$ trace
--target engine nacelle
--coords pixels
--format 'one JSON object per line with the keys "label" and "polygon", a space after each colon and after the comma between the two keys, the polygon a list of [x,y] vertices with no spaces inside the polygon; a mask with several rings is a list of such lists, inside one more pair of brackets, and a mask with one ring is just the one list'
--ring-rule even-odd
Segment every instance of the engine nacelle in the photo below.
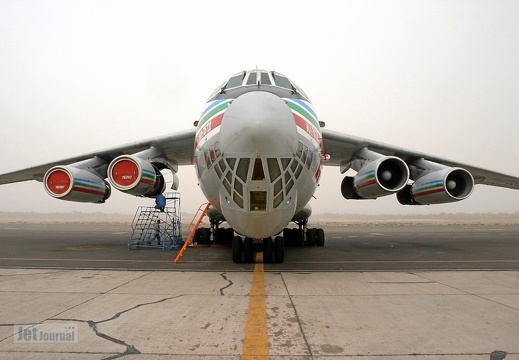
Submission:
{"label": "engine nacelle", "polygon": [[404,161],[397,157],[380,155],[380,157],[366,164],[360,169],[355,177],[345,177],[341,184],[341,191],[344,197],[348,199],[374,199],[383,196],[389,195],[399,191],[405,187],[409,179],[409,169]]}
{"label": "engine nacelle", "polygon": [[153,197],[165,191],[165,183],[164,178],[158,169],[157,169],[150,163],[138,157],[129,155],[123,155],[114,159],[109,165],[107,175],[112,186],[121,191],[136,196]]}
{"label": "engine nacelle", "polygon": [[172,182],[171,189],[177,191],[179,187],[179,179],[178,175],[174,172],[172,172]]}
{"label": "engine nacelle", "polygon": [[58,199],[79,202],[104,203],[110,197],[111,191],[109,184],[103,179],[91,172],[71,166],[55,166],[47,171],[43,180],[44,187],[47,193],[51,196]]}
{"label": "engine nacelle", "polygon": [[474,187],[474,180],[472,176],[467,170],[460,168],[452,168],[446,167],[444,168],[424,175],[419,178],[412,184],[397,194],[398,201],[405,205],[411,205],[415,204],[423,205],[447,203],[463,200],[470,196]]}

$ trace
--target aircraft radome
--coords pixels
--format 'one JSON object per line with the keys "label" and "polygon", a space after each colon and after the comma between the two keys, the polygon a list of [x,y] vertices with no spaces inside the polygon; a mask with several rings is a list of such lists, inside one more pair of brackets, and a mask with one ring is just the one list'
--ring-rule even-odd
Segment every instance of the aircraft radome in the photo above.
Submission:
{"label": "aircraft radome", "polygon": [[[211,206],[208,214],[212,228],[200,230],[201,241],[224,241],[232,243],[233,262],[254,262],[254,252],[263,252],[263,262],[284,262],[284,244],[324,246],[325,240],[324,230],[307,227],[311,209],[308,204],[318,185],[323,166],[336,166],[341,173],[353,168],[357,175],[344,177],[340,190],[345,199],[370,199],[395,194],[400,203],[412,205],[447,203],[463,200],[470,196],[476,183],[515,189],[519,189],[519,178],[455,162],[430,155],[326,129],[319,120],[310,100],[300,87],[287,77],[275,71],[251,70],[238,73],[230,77],[211,94],[194,128],[51,163],[0,175],[0,185],[29,180],[42,181],[47,194],[57,199],[81,202],[103,203],[108,199],[113,188],[134,196],[155,197],[165,191],[165,181],[160,171],[170,169],[173,175],[173,189],[178,189],[178,166],[194,164],[201,189]],[[225,220],[231,229],[219,228]],[[287,229],[290,222],[297,224],[297,228]]]}

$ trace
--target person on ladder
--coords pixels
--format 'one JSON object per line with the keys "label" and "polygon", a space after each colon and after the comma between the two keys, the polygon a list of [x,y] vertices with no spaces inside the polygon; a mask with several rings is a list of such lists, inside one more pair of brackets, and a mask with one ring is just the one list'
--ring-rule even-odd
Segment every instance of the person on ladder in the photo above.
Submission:
{"label": "person on ladder", "polygon": [[147,243],[148,245],[152,244],[150,243],[156,239],[157,239],[157,244],[159,245],[161,244],[160,239],[160,219],[157,219],[155,226],[155,232],[152,238],[151,237]]}

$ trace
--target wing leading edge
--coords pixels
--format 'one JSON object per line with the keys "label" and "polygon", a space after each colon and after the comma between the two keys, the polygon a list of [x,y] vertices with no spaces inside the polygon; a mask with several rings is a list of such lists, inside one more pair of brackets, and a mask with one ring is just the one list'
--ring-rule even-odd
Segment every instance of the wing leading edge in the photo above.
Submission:
{"label": "wing leading edge", "polygon": [[194,148],[194,143],[196,128],[166,135],[147,139],[82,155],[28,168],[0,175],[0,185],[25,181],[32,180],[42,181],[45,173],[51,168],[58,165],[67,165],[90,159],[97,157],[108,163],[120,155],[133,154],[148,149],[152,147],[156,149],[171,163],[177,165],[188,165],[193,164]]}
{"label": "wing leading edge", "polygon": [[323,142],[325,152],[330,156],[330,160],[326,161],[323,165],[334,166],[339,166],[342,172],[348,170],[357,153],[365,148],[385,156],[395,156],[400,158],[409,164],[420,159],[424,159],[432,162],[451,167],[457,167],[464,168],[472,174],[475,183],[519,190],[519,178],[512,176],[465,164],[428,154],[407,149],[387,144],[326,129],[322,129]]}

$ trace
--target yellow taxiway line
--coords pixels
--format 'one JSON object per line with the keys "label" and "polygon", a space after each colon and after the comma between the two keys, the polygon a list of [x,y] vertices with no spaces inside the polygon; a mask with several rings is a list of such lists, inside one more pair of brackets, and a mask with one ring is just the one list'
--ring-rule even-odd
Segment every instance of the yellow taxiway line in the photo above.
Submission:
{"label": "yellow taxiway line", "polygon": [[247,360],[260,359],[262,360],[269,359],[267,319],[266,296],[264,274],[264,269],[262,253],[257,253],[256,258],[256,262],[253,274],[253,279],[250,293],[244,341],[241,360]]}

